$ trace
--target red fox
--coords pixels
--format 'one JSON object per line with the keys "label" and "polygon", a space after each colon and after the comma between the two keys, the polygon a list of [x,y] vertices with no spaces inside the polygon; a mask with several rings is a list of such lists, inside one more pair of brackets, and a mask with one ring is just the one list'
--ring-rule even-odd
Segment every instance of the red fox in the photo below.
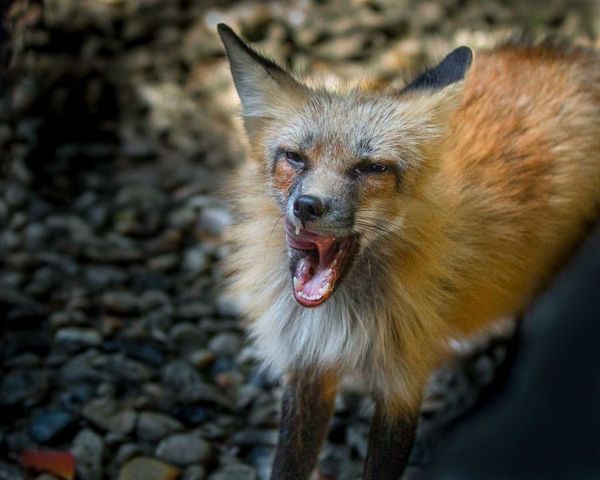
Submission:
{"label": "red fox", "polygon": [[249,159],[239,168],[235,193],[236,221],[230,234],[235,246],[229,261],[234,289],[243,296],[250,332],[268,366],[286,378],[279,440],[272,471],[272,479],[307,479],[314,470],[332,411],[339,382],[344,376],[358,376],[367,383],[376,405],[363,478],[381,480],[398,478],[405,467],[412,444],[423,390],[429,375],[447,355],[449,340],[478,333],[505,315],[520,312],[565,259],[598,215],[600,200],[600,54],[582,47],[511,43],[474,55],[468,47],[459,47],[403,88],[331,90],[295,77],[245,44],[227,25],[217,27],[227,53],[250,145]]}

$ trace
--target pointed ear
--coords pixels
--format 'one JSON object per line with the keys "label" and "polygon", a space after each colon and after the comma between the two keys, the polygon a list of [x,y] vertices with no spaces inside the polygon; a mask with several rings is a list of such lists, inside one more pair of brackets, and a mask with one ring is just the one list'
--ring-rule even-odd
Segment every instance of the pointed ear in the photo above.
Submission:
{"label": "pointed ear", "polygon": [[272,61],[260,55],[240,39],[229,26],[221,23],[217,26],[218,32],[225,47],[235,86],[242,104],[244,117],[274,117],[284,106],[289,106],[291,101],[300,97],[306,89],[282,68]]}
{"label": "pointed ear", "polygon": [[464,45],[451,52],[436,66],[422,73],[404,88],[401,93],[409,92],[417,90],[439,90],[463,79],[472,62],[472,50]]}

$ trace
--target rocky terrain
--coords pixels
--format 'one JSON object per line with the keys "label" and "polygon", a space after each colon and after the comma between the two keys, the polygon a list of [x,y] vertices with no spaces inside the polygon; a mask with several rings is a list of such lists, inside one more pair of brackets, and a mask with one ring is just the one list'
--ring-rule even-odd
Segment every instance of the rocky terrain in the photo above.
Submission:
{"label": "rocky terrain", "polygon": [[[443,1],[385,0],[258,2],[167,0],[15,0],[3,8],[6,37],[0,51],[3,66],[0,81],[0,480],[71,478],[58,470],[28,468],[22,453],[38,450],[72,453],[78,478],[85,480],[118,479],[248,480],[267,478],[277,434],[280,386],[259,370],[240,323],[235,300],[224,293],[218,261],[228,254],[222,236],[229,222],[225,176],[244,157],[235,94],[214,26],[223,20],[288,67],[350,78],[401,79],[460,43],[483,48],[524,29],[534,35],[557,34],[598,45],[600,16],[593,2]],[[407,477],[420,478],[445,431],[478,401],[507,356],[506,335],[463,348],[457,345],[457,360],[432,379]],[[355,391],[340,396],[320,468],[321,478],[359,479],[365,453],[371,402]]]}

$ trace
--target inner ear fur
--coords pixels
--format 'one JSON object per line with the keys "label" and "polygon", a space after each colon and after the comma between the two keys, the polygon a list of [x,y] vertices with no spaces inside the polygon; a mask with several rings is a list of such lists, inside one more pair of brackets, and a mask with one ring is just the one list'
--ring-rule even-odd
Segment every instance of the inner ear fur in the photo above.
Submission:
{"label": "inner ear fur", "polygon": [[217,29],[226,50],[235,86],[241,101],[244,117],[256,117],[267,118],[277,116],[277,113],[302,98],[307,88],[298,82],[287,72],[273,61],[261,55],[249,46],[228,26],[224,24],[219,24]]}

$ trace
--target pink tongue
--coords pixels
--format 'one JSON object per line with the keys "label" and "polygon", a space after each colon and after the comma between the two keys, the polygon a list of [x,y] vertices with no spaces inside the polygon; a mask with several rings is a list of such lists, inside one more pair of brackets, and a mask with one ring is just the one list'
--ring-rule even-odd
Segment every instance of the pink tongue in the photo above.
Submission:
{"label": "pink tongue", "polygon": [[318,253],[314,251],[306,252],[308,254],[299,260],[296,266],[294,277],[299,281],[300,289],[307,297],[322,297],[330,288],[325,286],[333,279],[333,269],[329,267],[335,258],[337,251],[335,247],[335,238],[322,238],[315,242],[317,246]]}

